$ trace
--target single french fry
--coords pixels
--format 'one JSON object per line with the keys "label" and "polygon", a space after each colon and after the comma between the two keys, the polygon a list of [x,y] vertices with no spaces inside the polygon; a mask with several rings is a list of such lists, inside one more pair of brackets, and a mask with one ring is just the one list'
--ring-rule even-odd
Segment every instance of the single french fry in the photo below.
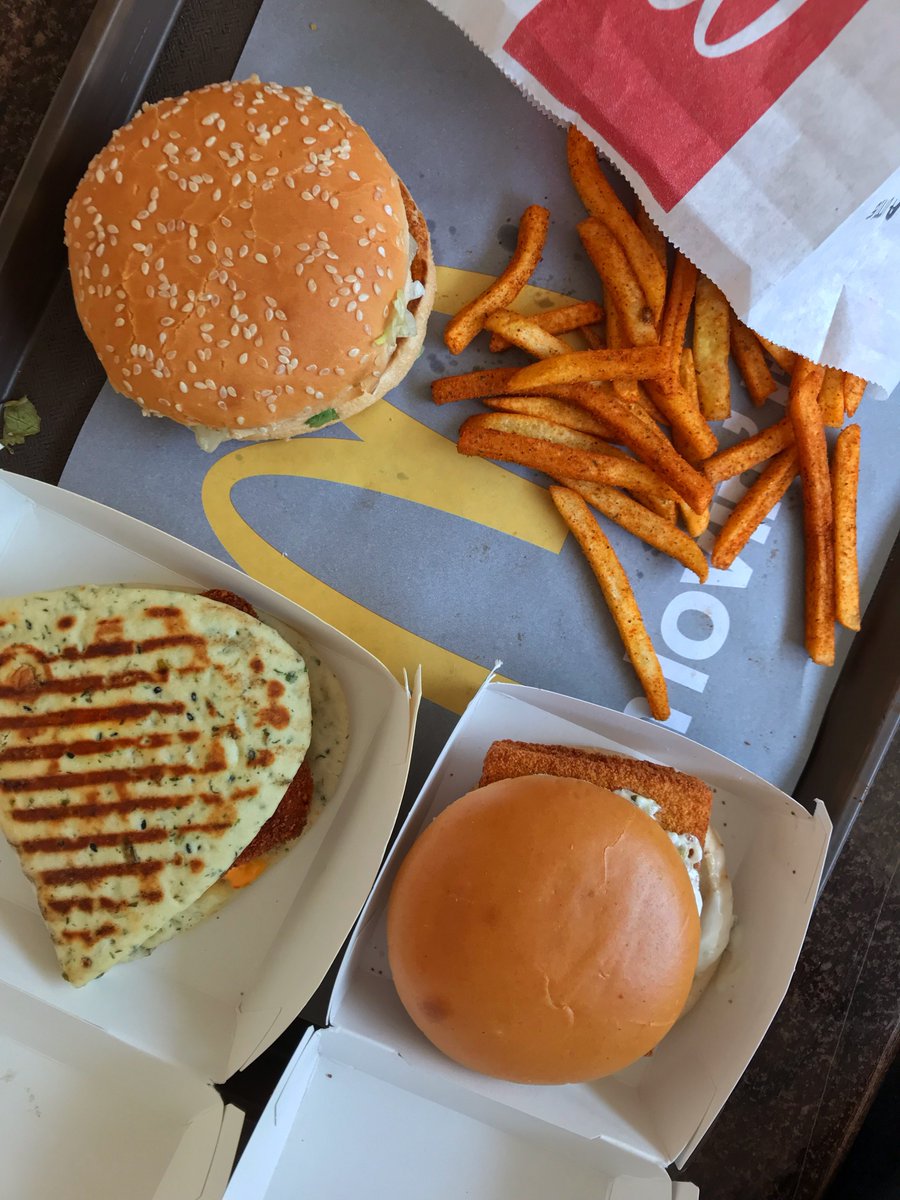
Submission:
{"label": "single french fry", "polygon": [[592,350],[572,352],[533,364],[519,370],[511,381],[511,386],[518,391],[549,385],[621,379],[651,379],[664,372],[667,365],[665,353],[662,347],[641,347],[621,350]]}
{"label": "single french fry", "polygon": [[705,276],[700,275],[697,280],[694,318],[693,349],[701,413],[709,420],[724,420],[731,414],[729,359],[729,305],[722,292]]}
{"label": "single french fry", "polygon": [[499,394],[504,390],[519,368],[504,367],[480,370],[433,380],[431,386],[433,402],[439,405],[452,402],[482,398]]}
{"label": "single french fry", "polygon": [[784,495],[798,471],[797,451],[793,446],[789,446],[776,456],[737,504],[722,527],[714,545],[711,558],[712,566],[721,570],[728,569],[756,529],[775,505]]}
{"label": "single french fry", "polygon": [[672,442],[679,454],[697,468],[718,450],[718,443],[714,433],[700,412],[692,348],[683,346],[679,360],[677,381],[673,380],[670,385],[673,390],[677,384],[677,401],[678,421],[672,428]]}
{"label": "single french fry", "polygon": [[867,383],[863,378],[845,372],[844,381],[844,388],[845,410],[848,417],[854,416],[864,393]]}
{"label": "single french fry", "polygon": [[638,227],[656,256],[664,272],[667,270],[667,252],[668,244],[665,235],[654,223],[644,207],[639,203],[637,208],[636,221]]}
{"label": "single french fry", "polygon": [[656,425],[617,396],[612,389],[585,385],[567,390],[566,398],[582,407],[614,430],[617,440],[625,445],[643,462],[665,480],[676,494],[685,500],[698,513],[709,505],[713,492],[712,484],[676,452],[671,443]]}
{"label": "single french fry", "polygon": [[[642,288],[640,282],[621,245],[611,230],[597,218],[591,217],[577,225],[578,232],[585,250],[602,280],[607,308],[615,307],[628,340],[634,346],[650,346],[658,344],[657,317]],[[658,263],[648,247],[650,257],[658,269]]]}
{"label": "single french fry", "polygon": [[[584,326],[591,326],[604,320],[604,309],[598,304],[591,301],[580,301],[553,309],[546,310],[538,314],[532,315],[527,318],[530,322],[546,332],[555,335],[572,332]],[[513,344],[499,333],[494,333],[490,339],[489,348],[492,353],[499,353],[509,348]]]}
{"label": "single french fry", "polygon": [[482,330],[486,317],[500,309],[509,307],[530,278],[540,261],[549,225],[549,210],[538,205],[531,205],[525,210],[520,221],[516,248],[510,262],[500,276],[482,293],[457,313],[446,326],[444,336],[445,343],[453,354],[459,354]]}
{"label": "single french fry", "polygon": [[710,517],[710,507],[705,508],[701,513],[695,513],[685,501],[679,499],[678,506],[688,534],[693,538],[697,538],[708,529]]}
{"label": "single french fry", "polygon": [[798,356],[793,352],[772,342],[757,333],[758,340],[768,354],[787,374],[791,375],[796,364]]}
{"label": "single french fry", "polygon": [[615,488],[572,479],[560,479],[562,485],[578,493],[595,509],[650,545],[678,561],[695,573],[702,584],[708,576],[708,564],[700,547],[686,534],[666,519],[657,515]]}
{"label": "single french fry", "polygon": [[788,407],[798,458],[803,490],[806,592],[805,597],[807,650],[813,661],[823,665],[833,665],[835,648],[834,624],[835,618],[833,512],[826,439],[818,397],[825,369],[799,357],[792,376]]}
{"label": "single french fry", "polygon": [[651,400],[671,428],[673,438],[679,437],[680,451],[687,460],[698,464],[710,457],[719,447],[715,436],[698,409],[694,409],[682,390],[676,373],[670,370],[659,378],[646,380],[644,385]]}
{"label": "single french fry", "polygon": [[656,321],[660,318],[665,298],[666,280],[664,260],[661,264],[652,246],[616,195],[601,169],[594,145],[574,126],[570,126],[567,141],[567,154],[569,169],[574,185],[588,212],[610,230],[622,248]]}
{"label": "single french fry", "polygon": [[835,582],[835,608],[837,620],[848,629],[858,631],[861,625],[857,549],[857,522],[856,517],[860,454],[860,426],[850,424],[839,434],[833,451],[831,469],[834,522]]}
{"label": "single french fry", "polygon": [[743,440],[707,459],[703,466],[703,472],[712,483],[717,483],[740,474],[766,460],[792,444],[794,440],[794,428],[789,418],[785,418],[754,435]]}
{"label": "single french fry", "polygon": [[759,342],[755,334],[738,319],[732,311],[730,315],[730,329],[731,351],[740,372],[749,395],[754,404],[760,406],[778,387],[766,362]]}
{"label": "single french fry", "polygon": [[504,395],[499,397],[484,398],[483,403],[493,410],[535,417],[603,438],[608,439],[614,436],[613,431],[607,426],[578,406],[556,398],[532,395]]}
{"label": "single french fry", "polygon": [[496,410],[487,414],[479,415],[480,428],[535,439],[539,439],[591,453],[619,456],[619,452],[602,438],[584,431],[532,414]]}
{"label": "single french fry", "polygon": [[484,422],[503,414],[491,413],[469,417],[459,431],[458,449],[461,454],[503,461],[513,462],[544,472],[553,478],[570,477],[622,487],[632,492],[650,493],[665,499],[672,499],[670,489],[650,468],[630,458],[610,453],[614,448],[595,451],[492,428]]}
{"label": "single french fry", "polygon": [[600,325],[584,325],[579,331],[590,349],[600,349],[605,348],[607,344],[604,340]]}
{"label": "single french fry", "polygon": [[508,310],[503,309],[489,315],[484,322],[484,327],[493,333],[501,335],[508,343],[518,346],[537,358],[542,359],[570,353],[572,348],[559,338],[543,329],[528,318]]}
{"label": "single french fry", "polygon": [[670,712],[665,679],[626,574],[605,535],[592,515],[584,499],[569,488],[551,486],[550,493],[555,505],[584,552],[596,578],[645,693],[652,716],[658,720],[667,720]]}
{"label": "single french fry", "polygon": [[844,417],[844,375],[839,369],[827,367],[819,396],[819,404],[822,411],[823,419],[825,425],[832,428],[839,428],[843,425]]}
{"label": "single french fry", "polygon": [[661,342],[670,348],[673,365],[676,365],[684,343],[686,328],[696,289],[698,273],[696,267],[682,253],[677,253],[672,273],[671,285],[664,312],[661,335]]}

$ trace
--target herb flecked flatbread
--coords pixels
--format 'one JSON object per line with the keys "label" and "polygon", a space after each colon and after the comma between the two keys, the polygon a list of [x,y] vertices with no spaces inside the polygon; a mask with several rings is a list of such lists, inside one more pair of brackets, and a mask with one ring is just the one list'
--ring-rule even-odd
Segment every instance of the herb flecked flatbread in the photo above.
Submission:
{"label": "herb flecked flatbread", "polygon": [[311,733],[310,691],[305,659],[275,631],[242,611],[200,596],[149,588],[82,586],[0,602],[0,826],[34,885],[65,978],[80,986],[127,958],[210,889],[273,814],[307,754]]}

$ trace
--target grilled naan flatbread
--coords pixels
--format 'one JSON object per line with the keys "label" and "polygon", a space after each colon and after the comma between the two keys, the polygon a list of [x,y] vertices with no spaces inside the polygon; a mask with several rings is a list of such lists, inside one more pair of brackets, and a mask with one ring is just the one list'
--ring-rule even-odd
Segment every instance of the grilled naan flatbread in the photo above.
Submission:
{"label": "grilled naan flatbread", "polygon": [[33,883],[65,978],[80,986],[126,958],[210,889],[273,814],[306,754],[312,732],[309,686],[305,659],[273,629],[235,609],[200,596],[148,588],[84,586],[0,602],[0,825]]}

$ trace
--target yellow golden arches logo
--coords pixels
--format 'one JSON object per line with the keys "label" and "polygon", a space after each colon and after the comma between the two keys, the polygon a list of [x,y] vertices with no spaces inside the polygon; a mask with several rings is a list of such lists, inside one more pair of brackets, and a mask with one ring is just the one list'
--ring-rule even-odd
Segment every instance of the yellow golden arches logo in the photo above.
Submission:
{"label": "yellow golden arches logo", "polygon": [[[274,548],[238,514],[230,494],[237,483],[260,475],[303,477],[377,492],[461,517],[559,554],[567,532],[544,489],[492,463],[460,457],[453,442],[383,400],[346,423],[360,440],[320,438],[250,444],[213,463],[204,480],[201,500],[211,528],[232,558],[248,573],[344,631],[383,661],[395,675],[421,662],[425,696],[452,711],[461,712],[485,676],[485,665],[473,662],[378,615],[332,587]],[[485,288],[492,277],[439,266],[435,310],[450,315]],[[526,313],[567,302],[568,296],[529,286],[515,307]]]}

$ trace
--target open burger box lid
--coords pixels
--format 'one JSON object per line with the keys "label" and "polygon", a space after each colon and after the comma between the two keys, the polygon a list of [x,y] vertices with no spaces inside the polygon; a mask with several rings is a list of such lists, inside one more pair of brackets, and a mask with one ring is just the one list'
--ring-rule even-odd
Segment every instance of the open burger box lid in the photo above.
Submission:
{"label": "open burger box lid", "polygon": [[333,962],[367,895],[394,824],[405,784],[420,692],[402,687],[380,662],[337,630],[230,566],[128,516],[52,486],[0,471],[0,595],[13,596],[75,583],[137,583],[189,589],[225,588],[244,596],[262,614],[305,636],[341,681],[349,707],[350,745],[338,790],[306,838],[222,913],[140,959],[77,990],[62,979],[33,892],[13,850],[0,837],[0,1121],[6,1145],[17,1149],[6,1161],[3,1192],[20,1200],[107,1200],[194,1200],[221,1197],[234,1157],[241,1121],[238,1110],[226,1110],[212,1085],[255,1059],[295,1018]]}
{"label": "open burger box lid", "polygon": [[[421,1197],[564,1197],[568,1200],[651,1200],[696,1195],[696,1188],[670,1182],[664,1166],[686,1161],[747,1067],[788,988],[812,910],[832,826],[821,801],[811,814],[781,791],[739,765],[659,725],[551,692],[489,681],[469,705],[422,790],[363,910],[336,981],[326,1030],[308,1036],[287,1068],[231,1179],[226,1200],[287,1200],[299,1195]],[[696,1006],[648,1057],[625,1071],[591,1084],[543,1087],[516,1085],[475,1074],[441,1055],[405,1014],[393,986],[386,954],[385,910],[394,874],[420,830],[447,805],[477,784],[485,751],[498,738],[591,746],[665,763],[703,778],[715,789],[712,822],[724,843],[737,921],[718,973]]]}

